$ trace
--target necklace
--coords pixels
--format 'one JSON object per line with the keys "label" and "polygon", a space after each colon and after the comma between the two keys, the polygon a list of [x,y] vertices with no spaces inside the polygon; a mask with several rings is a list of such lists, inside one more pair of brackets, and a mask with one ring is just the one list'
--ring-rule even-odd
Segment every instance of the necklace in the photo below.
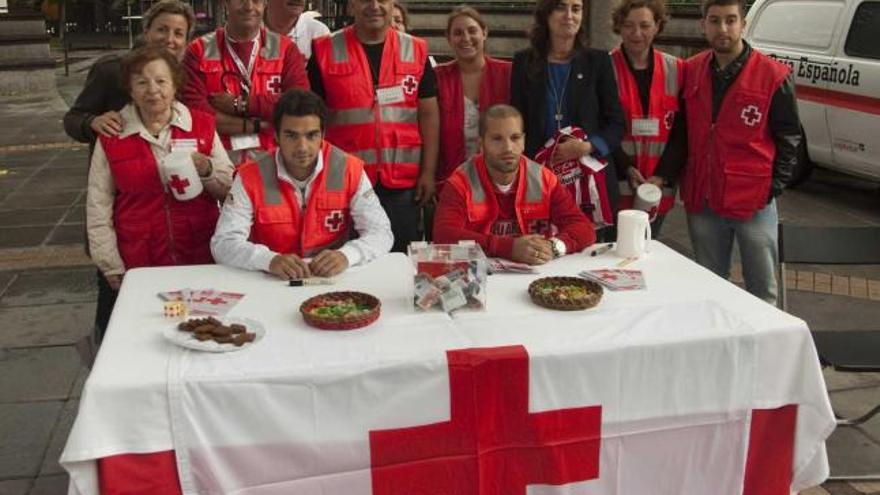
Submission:
{"label": "necklace", "polygon": [[554,117],[556,122],[556,126],[557,130],[561,129],[561,125],[564,115],[562,111],[563,109],[563,100],[565,96],[571,68],[571,62],[568,63],[562,85],[561,91],[558,91],[555,79],[551,71],[551,65],[549,61],[547,65],[548,77],[551,91],[555,101],[555,113]]}

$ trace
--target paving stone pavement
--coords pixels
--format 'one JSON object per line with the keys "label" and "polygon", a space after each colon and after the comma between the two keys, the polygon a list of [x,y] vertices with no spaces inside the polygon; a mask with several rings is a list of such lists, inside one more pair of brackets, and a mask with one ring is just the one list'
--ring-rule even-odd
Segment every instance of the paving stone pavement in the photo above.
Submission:
{"label": "paving stone pavement", "polygon": [[[67,476],[57,462],[77,410],[87,370],[82,367],[72,344],[91,330],[96,295],[95,272],[84,253],[84,210],[88,147],[70,141],[61,129],[61,116],[78,91],[92,60],[88,58],[71,66],[71,78],[58,77],[60,95],[32,96],[12,101],[0,101],[0,201],[0,323],[0,460],[0,495],[51,495],[67,493]],[[880,281],[880,270],[871,271],[860,267],[830,271],[820,267],[792,267],[796,290],[792,294],[792,311],[805,319],[814,328],[838,328],[842,323],[852,328],[870,328],[880,321],[880,306],[871,291],[871,281]],[[835,431],[828,443],[833,472],[870,468],[880,472],[880,418],[860,429]],[[826,370],[826,379],[836,411],[846,415],[862,413],[880,399],[880,374],[843,374]],[[836,193],[823,182],[784,195],[779,210],[790,218],[812,221],[805,202]],[[874,222],[876,202],[867,201],[846,212],[829,203],[823,214],[825,220],[845,224]],[[803,495],[880,495],[880,483],[830,483],[805,491]],[[684,219],[679,207],[665,223],[663,240],[684,254],[692,255]],[[733,282],[741,281],[741,274],[734,273]]]}

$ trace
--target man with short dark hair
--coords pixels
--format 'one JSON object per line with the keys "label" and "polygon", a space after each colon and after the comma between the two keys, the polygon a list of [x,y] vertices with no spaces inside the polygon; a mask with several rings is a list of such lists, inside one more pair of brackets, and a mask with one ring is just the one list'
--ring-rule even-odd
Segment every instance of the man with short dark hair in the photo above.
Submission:
{"label": "man with short dark hair", "polygon": [[[284,94],[274,109],[273,121],[278,147],[274,154],[258,154],[257,159],[241,165],[223,208],[210,247],[217,263],[270,272],[283,279],[299,279],[314,276],[331,277],[352,266],[365,263],[389,251],[393,241],[389,220],[382,208],[363,169],[363,162],[327,142],[323,137],[327,110],[321,98],[309,91],[295,89]],[[351,228],[357,232],[359,238],[351,240]]]}
{"label": "man with short dark hair", "polygon": [[740,250],[746,289],[771,304],[776,302],[777,230],[778,220],[775,197],[781,194],[797,162],[797,150],[801,137],[793,81],[786,66],[752,49],[742,38],[745,8],[741,0],[708,0],[703,4],[701,25],[711,48],[686,61],[684,92],[688,140],[688,158],[681,181],[681,196],[686,210],[690,235],[698,262],[724,278],[729,278],[733,242],[735,238]]}
{"label": "man with short dark hair", "polygon": [[495,256],[533,265],[543,264],[559,256],[580,251],[594,242],[596,237],[593,226],[552,171],[530,160],[523,155],[525,140],[522,116],[515,108],[507,105],[494,105],[481,116],[480,129],[482,153],[464,162],[449,178],[441,193],[434,224],[434,241],[441,243],[455,243],[461,240],[476,240],[488,256]]}
{"label": "man with short dark hair", "polygon": [[350,0],[348,5],[354,17],[354,24],[325,37],[316,39],[313,44],[313,55],[308,64],[308,73],[312,89],[326,100],[330,111],[326,138],[346,151],[362,158],[382,204],[390,218],[395,237],[394,251],[404,252],[411,241],[422,239],[419,227],[421,208],[432,201],[435,193],[434,177],[439,153],[439,118],[436,78],[428,58],[426,41],[391,28],[393,0]]}

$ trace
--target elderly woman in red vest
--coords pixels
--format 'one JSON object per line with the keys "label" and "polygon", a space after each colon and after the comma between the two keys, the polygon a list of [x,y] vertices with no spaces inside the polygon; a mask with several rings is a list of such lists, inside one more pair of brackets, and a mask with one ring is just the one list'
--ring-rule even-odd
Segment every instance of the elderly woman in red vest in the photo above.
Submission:
{"label": "elderly woman in red vest", "polygon": [[[122,82],[132,101],[120,110],[124,126],[117,136],[101,135],[96,144],[89,173],[86,212],[90,255],[113,290],[119,290],[125,271],[137,267],[213,263],[209,245],[219,213],[218,202],[224,199],[231,183],[232,165],[216,133],[214,120],[211,115],[189,109],[174,98],[183,80],[182,66],[174,55],[161,48],[147,47],[133,51],[124,58],[122,68]],[[190,152],[203,192],[188,200],[175,199],[159,168],[163,158],[175,150]],[[177,187],[186,188],[191,184],[175,175],[178,179]]]}
{"label": "elderly woman in red vest", "polygon": [[658,236],[664,216],[674,205],[675,189],[670,178],[675,176],[685,160],[686,146],[685,127],[679,111],[679,96],[683,74],[683,60],[653,48],[654,38],[662,31],[667,15],[664,0],[625,0],[612,12],[613,30],[623,38],[621,46],[612,50],[611,54],[626,124],[626,130],[620,147],[613,152],[614,161],[618,168],[620,191],[618,209],[633,208],[634,191],[643,183],[651,183],[661,188],[663,195],[652,224],[652,236]]}
{"label": "elderly woman in red vest", "polygon": [[440,163],[437,169],[436,180],[439,187],[459,165],[478,152],[479,133],[478,129],[479,115],[492,105],[509,103],[509,96],[511,63],[486,56],[485,48],[488,32],[487,26],[478,11],[470,7],[461,6],[453,10],[448,17],[446,30],[447,40],[455,55],[455,60],[438,65],[435,69],[438,86],[438,103],[442,110],[440,124]]}

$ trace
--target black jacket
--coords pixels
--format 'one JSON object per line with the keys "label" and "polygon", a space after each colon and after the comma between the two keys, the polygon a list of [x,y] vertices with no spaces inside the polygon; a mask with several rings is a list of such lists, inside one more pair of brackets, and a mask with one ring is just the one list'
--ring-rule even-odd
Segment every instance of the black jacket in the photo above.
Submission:
{"label": "black jacket", "polygon": [[63,120],[65,132],[72,138],[79,142],[88,143],[93,147],[97,137],[90,125],[94,118],[108,111],[118,111],[128,102],[129,97],[122,87],[121,76],[121,57],[117,55],[109,55],[99,59],[92,67],[82,90],[74,104],[65,115]]}
{"label": "black jacket", "polygon": [[[568,85],[571,125],[581,127],[588,135],[600,137],[607,145],[609,154],[605,158],[611,159],[610,153],[619,146],[625,129],[624,118],[620,103],[610,55],[604,50],[590,49],[579,53],[573,58]],[[547,62],[542,60],[537,77],[530,77],[528,65],[531,50],[527,49],[515,53],[511,79],[511,103],[523,114],[526,136],[525,154],[532,158],[544,144],[544,131],[546,124],[546,105],[545,88],[547,76]],[[618,193],[616,168],[612,164],[606,168],[606,184],[612,204],[616,205]]]}

